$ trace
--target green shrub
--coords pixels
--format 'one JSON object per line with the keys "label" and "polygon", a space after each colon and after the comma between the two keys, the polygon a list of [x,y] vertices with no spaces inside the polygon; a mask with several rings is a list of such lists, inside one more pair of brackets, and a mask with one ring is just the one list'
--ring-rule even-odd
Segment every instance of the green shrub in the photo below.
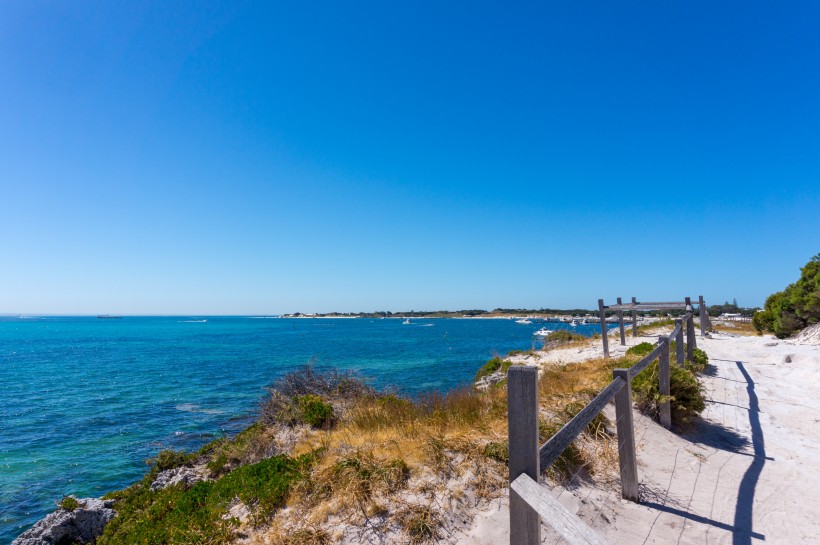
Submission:
{"label": "green shrub", "polygon": [[150,480],[146,479],[124,490],[106,495],[105,499],[116,499],[117,516],[107,525],[103,534],[97,541],[97,545],[122,545],[138,543],[148,543],[154,545],[180,545],[192,543],[226,544],[234,540],[238,520],[224,517],[230,504],[237,499],[252,507],[260,522],[270,517],[276,509],[282,506],[291,485],[300,478],[313,459],[311,454],[294,459],[284,455],[279,455],[252,465],[243,466],[215,481],[200,482],[187,490],[174,486],[158,491],[149,490]]}
{"label": "green shrub", "polygon": [[486,362],[478,371],[473,381],[477,381],[483,377],[491,375],[497,371],[506,372],[512,364],[512,362],[506,360],[502,360],[500,357],[496,356]]}
{"label": "green shrub", "polygon": [[80,506],[79,501],[75,498],[71,496],[65,496],[60,503],[60,508],[68,511],[72,511]]}
{"label": "green shrub", "polygon": [[582,335],[573,333],[566,330],[557,330],[548,334],[544,339],[545,345],[556,345],[568,343],[574,341],[584,340],[587,338]]}
{"label": "green shrub", "polygon": [[820,321],[820,253],[811,259],[801,270],[801,277],[795,283],[788,286],[783,291],[772,294],[767,299],[763,310],[753,315],[753,324],[757,331],[761,333],[767,331],[774,333],[779,338],[786,338],[806,327]]}
{"label": "green shrub", "polygon": [[705,401],[701,385],[696,376],[691,370],[670,365],[670,397],[662,396],[659,389],[659,365],[657,360],[632,379],[632,387],[637,406],[641,411],[654,417],[659,415],[660,405],[668,399],[670,403],[673,423],[680,425],[690,422],[692,418],[701,413],[705,408]]}
{"label": "green shrub", "polygon": [[496,441],[486,444],[483,449],[483,454],[488,457],[502,463],[507,464],[509,463],[509,449],[508,440]]}
{"label": "green shrub", "polygon": [[692,371],[696,374],[699,374],[704,372],[708,366],[708,357],[706,353],[702,349],[696,348],[693,351],[693,362],[688,362],[686,367]]}
{"label": "green shrub", "polygon": [[167,449],[159,452],[156,457],[146,460],[146,464],[152,466],[148,476],[153,481],[159,473],[163,471],[180,467],[190,464],[196,458],[196,454],[189,453]]}
{"label": "green shrub", "polygon": [[[335,400],[344,400],[349,401],[363,397],[375,395],[375,391],[352,372],[335,369],[327,369],[317,370],[311,363],[279,378],[268,388],[269,396],[262,401],[260,411],[260,422],[266,425],[294,425],[300,422],[305,422],[306,410],[308,418],[316,422],[327,416],[327,409],[311,401],[318,397],[327,405]],[[300,406],[300,398],[304,400]]]}
{"label": "green shrub", "polygon": [[309,394],[297,398],[296,402],[299,409],[301,420],[312,427],[319,428],[326,428],[331,426],[334,420],[334,416],[333,407],[324,401],[320,396]]}
{"label": "green shrub", "polygon": [[655,345],[648,342],[641,342],[641,343],[629,348],[626,353],[628,355],[632,355],[641,357],[645,356],[650,353],[655,349]]}

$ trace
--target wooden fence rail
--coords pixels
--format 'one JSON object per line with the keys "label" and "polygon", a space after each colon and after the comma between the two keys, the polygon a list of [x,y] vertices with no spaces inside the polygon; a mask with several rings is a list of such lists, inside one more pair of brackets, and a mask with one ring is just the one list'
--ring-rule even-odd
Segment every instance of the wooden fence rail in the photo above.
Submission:
{"label": "wooden fence rail", "polygon": [[[693,311],[691,297],[685,297],[684,302],[638,302],[633,296],[631,303],[626,304],[622,303],[622,299],[618,296],[616,305],[605,305],[603,299],[598,299],[599,316],[601,327],[602,341],[605,358],[610,356],[606,312],[614,311],[618,321],[621,346],[626,345],[624,327],[624,311],[630,311],[632,319],[632,337],[638,337],[637,320],[637,312],[651,310],[685,310],[689,312]],[[698,297],[701,336],[711,329],[711,325],[706,308],[703,296]],[[694,336],[694,321],[690,323],[693,336]],[[694,341],[687,338],[687,342],[694,345]],[[685,333],[689,336],[690,332],[688,328]]]}
{"label": "wooden fence rail", "polygon": [[[592,544],[601,545],[606,544],[592,529],[558,503],[538,484],[541,473],[547,469],[593,420],[611,400],[615,402],[617,438],[622,497],[635,502],[640,501],[632,410],[631,382],[633,378],[657,359],[659,363],[659,389],[661,394],[668,397],[670,393],[670,352],[672,339],[676,341],[676,360],[681,367],[685,358],[692,362],[695,340],[694,317],[688,297],[685,304],[689,311],[681,318],[677,319],[671,335],[658,337],[657,346],[629,369],[614,369],[612,382],[542,446],[538,448],[538,371],[536,367],[514,366],[508,370],[508,425],[510,501],[510,545],[536,545],[540,543],[540,524],[542,516],[570,545]],[[660,421],[665,428],[671,428],[671,408],[668,400],[660,406]],[[618,306],[607,307],[599,300],[603,329],[605,325],[604,308],[630,307],[636,305],[634,297],[631,305],[623,305],[618,299]],[[705,326],[705,307],[701,296],[701,328]],[[684,330],[687,337],[687,348],[685,357],[683,338]],[[623,323],[623,314],[619,308],[619,321]],[[643,303],[643,305],[661,305],[661,303]],[[604,346],[606,352],[606,335],[604,335]],[[623,340],[623,324],[620,331]]]}

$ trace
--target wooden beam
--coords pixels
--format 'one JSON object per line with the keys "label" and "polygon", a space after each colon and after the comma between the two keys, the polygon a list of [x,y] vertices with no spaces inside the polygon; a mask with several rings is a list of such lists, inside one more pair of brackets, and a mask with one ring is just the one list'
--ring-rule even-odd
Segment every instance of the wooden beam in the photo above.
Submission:
{"label": "wooden beam", "polygon": [[659,390],[660,394],[664,399],[660,405],[660,424],[667,429],[671,429],[671,417],[670,390],[670,337],[659,336],[659,344],[662,348],[659,359]]}
{"label": "wooden beam", "polygon": [[614,369],[612,377],[621,379],[627,384],[617,392],[615,397],[616,421],[620,474],[622,487],[622,498],[639,503],[639,494],[632,410],[632,403],[630,374],[628,369]]}
{"label": "wooden beam", "polygon": [[[632,334],[633,338],[637,336],[637,311],[634,307],[631,311],[632,325]],[[633,297],[631,302],[633,306],[637,304],[635,296]]]}
{"label": "wooden beam", "polygon": [[[626,343],[625,342],[624,321],[624,314],[622,310],[617,311],[619,327],[620,338],[620,342],[623,347]],[[621,297],[617,297],[617,305],[622,307],[622,301]]]}
{"label": "wooden beam", "polygon": [[607,330],[606,323],[605,308],[603,303],[603,299],[599,299],[598,302],[601,328],[602,332],[602,339],[604,355],[605,357],[609,357],[609,352]]}
{"label": "wooden beam", "polygon": [[694,316],[689,312],[686,328],[687,346],[687,360],[693,363],[694,354],[694,350],[697,346],[696,345],[696,341],[694,321]]}
{"label": "wooden beam", "polygon": [[622,379],[616,378],[539,449],[540,467],[545,471],[576,438],[584,429],[600,412],[606,405],[626,384]]}
{"label": "wooden beam", "polygon": [[685,362],[684,349],[683,319],[679,318],[675,320],[676,326],[674,335],[676,344],[676,362],[678,367],[684,367]]}
{"label": "wooden beam", "polygon": [[[537,368],[528,366],[512,366],[508,371],[507,379],[508,393],[508,438],[509,460],[509,482],[511,483],[524,474],[537,482],[539,477],[538,418]],[[540,519],[538,513],[511,488],[509,496],[510,520],[510,545],[540,545]]]}
{"label": "wooden beam", "polygon": [[524,474],[511,483],[511,489],[535,509],[545,522],[557,531],[569,545],[607,545],[606,541],[599,537],[593,530],[556,500],[535,481]]}
{"label": "wooden beam", "polygon": [[658,358],[661,352],[662,348],[660,345],[654,348],[650,353],[645,356],[637,363],[628,369],[629,373],[630,380],[639,373],[643,370],[657,358]]}
{"label": "wooden beam", "polygon": [[607,310],[663,310],[686,309],[686,303],[676,302],[672,302],[670,303],[627,303],[620,305],[611,305],[603,307]]}

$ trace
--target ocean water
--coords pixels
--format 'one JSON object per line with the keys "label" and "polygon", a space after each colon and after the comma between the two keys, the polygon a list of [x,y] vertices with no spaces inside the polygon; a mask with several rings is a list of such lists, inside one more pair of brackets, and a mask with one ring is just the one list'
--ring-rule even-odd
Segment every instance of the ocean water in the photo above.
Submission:
{"label": "ocean water", "polygon": [[[289,319],[246,317],[125,317],[121,319],[99,319],[95,317],[0,318],[0,540],[6,544],[50,511],[64,495],[95,496],[130,485],[147,471],[144,461],[164,448],[194,449],[218,436],[234,434],[252,422],[265,387],[282,374],[313,360],[317,366],[353,369],[377,387],[392,386],[409,395],[432,389],[445,391],[469,383],[480,365],[495,354],[534,347],[532,333],[544,324],[520,325],[511,320],[416,319],[408,326],[398,319]],[[599,326],[581,325],[572,329],[588,335],[599,331]],[[546,324],[551,329],[571,329],[567,324]]]}

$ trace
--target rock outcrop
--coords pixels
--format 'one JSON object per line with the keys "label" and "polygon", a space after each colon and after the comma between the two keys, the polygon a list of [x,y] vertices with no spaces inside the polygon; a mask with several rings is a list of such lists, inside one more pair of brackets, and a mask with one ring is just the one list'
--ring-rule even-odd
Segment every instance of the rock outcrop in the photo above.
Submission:
{"label": "rock outcrop", "polygon": [[45,517],[13,541],[11,545],[55,545],[63,543],[92,543],[102,534],[106,524],[117,515],[113,509],[114,500],[102,500],[93,498],[77,499],[79,506],[70,510],[60,508]]}
{"label": "rock outcrop", "polygon": [[203,472],[197,468],[185,467],[179,467],[166,470],[159,473],[149,488],[154,491],[163,489],[173,485],[182,484],[186,489],[200,481],[205,480]]}
{"label": "rock outcrop", "polygon": [[507,375],[506,371],[500,371],[500,370],[488,375],[484,376],[477,380],[474,384],[475,388],[479,390],[487,390],[505,379]]}

